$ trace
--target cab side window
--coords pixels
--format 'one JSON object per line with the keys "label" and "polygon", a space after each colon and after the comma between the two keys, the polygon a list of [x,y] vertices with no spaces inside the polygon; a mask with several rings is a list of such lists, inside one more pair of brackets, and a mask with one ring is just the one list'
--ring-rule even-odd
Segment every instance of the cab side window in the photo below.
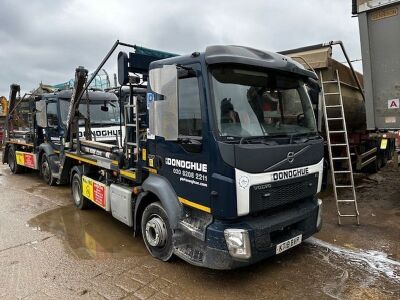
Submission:
{"label": "cab side window", "polygon": [[59,125],[58,122],[58,118],[57,103],[55,102],[49,102],[47,105],[47,114],[48,126],[51,127],[56,127]]}
{"label": "cab side window", "polygon": [[188,77],[186,78],[182,78],[178,80],[178,108],[179,106],[178,115],[178,134],[181,136],[202,136],[202,126],[201,111],[198,81],[197,77]]}

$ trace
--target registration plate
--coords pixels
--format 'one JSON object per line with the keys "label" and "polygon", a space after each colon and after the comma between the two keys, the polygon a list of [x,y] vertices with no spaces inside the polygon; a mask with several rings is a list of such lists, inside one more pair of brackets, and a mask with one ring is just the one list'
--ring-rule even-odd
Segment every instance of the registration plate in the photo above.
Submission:
{"label": "registration plate", "polygon": [[299,235],[295,237],[281,243],[276,246],[276,254],[282,253],[283,252],[301,243],[302,241],[302,235]]}

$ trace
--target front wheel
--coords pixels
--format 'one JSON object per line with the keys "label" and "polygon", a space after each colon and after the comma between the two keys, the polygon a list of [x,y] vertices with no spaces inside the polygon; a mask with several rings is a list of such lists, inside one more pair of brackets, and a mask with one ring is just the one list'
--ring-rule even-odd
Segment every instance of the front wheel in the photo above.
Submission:
{"label": "front wheel", "polygon": [[56,181],[56,178],[53,177],[53,174],[50,165],[49,160],[46,154],[43,154],[41,162],[41,165],[40,172],[44,181],[50,186],[55,185]]}
{"label": "front wheel", "polygon": [[145,209],[142,215],[141,226],[142,233],[143,239],[148,250],[152,256],[161,260],[166,261],[170,260],[173,254],[173,250],[172,231],[170,227],[168,217],[166,212],[162,206],[160,202],[155,202],[148,205]]}
{"label": "front wheel", "polygon": [[75,206],[81,210],[87,209],[89,206],[89,200],[85,198],[82,194],[82,190],[81,177],[77,172],[73,176],[71,184],[71,191]]}

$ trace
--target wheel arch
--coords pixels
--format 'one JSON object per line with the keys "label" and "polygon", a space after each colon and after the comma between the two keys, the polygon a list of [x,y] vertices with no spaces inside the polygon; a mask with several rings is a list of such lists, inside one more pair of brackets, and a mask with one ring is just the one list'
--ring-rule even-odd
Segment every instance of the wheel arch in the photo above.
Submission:
{"label": "wheel arch", "polygon": [[139,194],[136,201],[134,211],[134,229],[135,235],[140,234],[140,227],[141,217],[144,210],[146,206],[153,202],[160,201],[167,214],[169,221],[171,229],[174,230],[178,228],[179,220],[183,217],[184,213],[183,207],[178,198],[174,190],[168,180],[164,176],[150,174],[148,178],[143,182],[142,186],[143,192]]}
{"label": "wheel arch", "polygon": [[73,176],[77,173],[78,173],[80,177],[81,176],[83,175],[83,167],[81,166],[73,166],[70,171],[69,178],[70,182],[72,182],[72,180]]}
{"label": "wheel arch", "polygon": [[38,150],[38,154],[37,159],[38,157],[38,164],[40,170],[41,166],[40,168],[42,162],[43,154],[46,154],[49,159],[49,162],[51,165],[52,170],[54,170],[54,167],[52,159],[49,158],[53,155],[58,155],[54,152],[54,148],[50,145],[47,143],[43,143],[39,145]]}
{"label": "wheel arch", "polygon": [[43,155],[43,153],[46,153],[46,155],[52,155],[56,154],[53,147],[47,143],[43,143],[39,145],[38,149],[38,153],[41,155]]}

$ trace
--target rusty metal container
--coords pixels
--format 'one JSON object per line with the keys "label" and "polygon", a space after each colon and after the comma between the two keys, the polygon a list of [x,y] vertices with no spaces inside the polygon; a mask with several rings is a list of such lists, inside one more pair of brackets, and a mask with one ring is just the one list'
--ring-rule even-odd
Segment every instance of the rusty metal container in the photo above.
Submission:
{"label": "rusty metal container", "polygon": [[[312,69],[316,72],[319,78],[321,79],[321,74],[324,81],[336,80],[336,70],[338,71],[341,85],[344,109],[348,131],[355,132],[361,132],[366,130],[366,115],[365,104],[361,93],[358,88],[351,71],[348,66],[337,61],[332,58],[332,48],[329,46],[316,48],[309,47],[301,48],[304,50],[297,52],[288,51],[291,53],[284,54],[303,64],[305,68]],[[326,87],[325,92],[337,92],[337,84]],[[362,86],[363,84],[363,75],[359,73],[356,74]]]}

